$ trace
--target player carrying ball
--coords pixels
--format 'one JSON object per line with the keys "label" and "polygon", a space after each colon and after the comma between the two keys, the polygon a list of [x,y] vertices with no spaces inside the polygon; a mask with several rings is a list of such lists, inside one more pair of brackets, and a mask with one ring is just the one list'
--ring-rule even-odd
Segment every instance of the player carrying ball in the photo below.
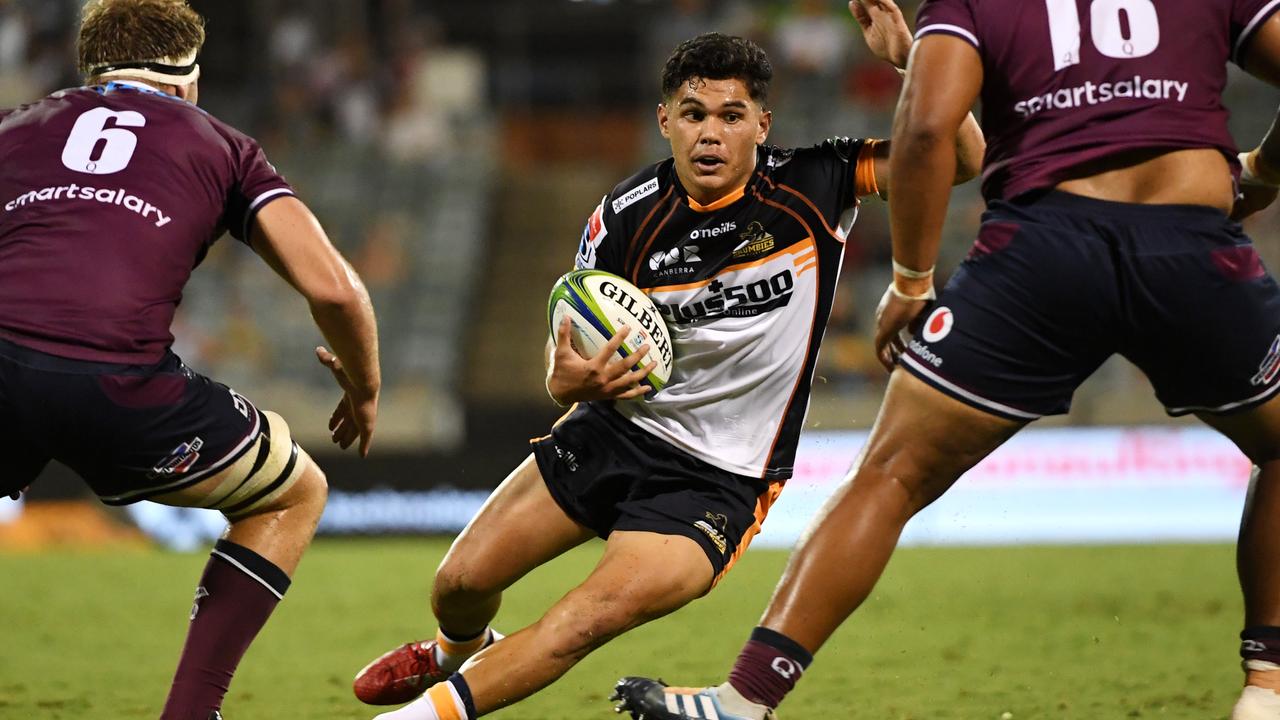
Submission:
{"label": "player carrying ball", "polygon": [[[1143,369],[1170,415],[1194,414],[1230,438],[1260,469],[1239,535],[1238,570],[1246,604],[1242,648],[1247,681],[1232,720],[1280,719],[1280,388],[1280,292],[1238,224],[1229,218],[1241,182],[1250,196],[1233,208],[1239,215],[1269,202],[1280,179],[1280,135],[1275,130],[1239,163],[1221,99],[1229,59],[1263,80],[1280,85],[1280,0],[926,0],[920,10],[916,45],[896,118],[890,187],[895,276],[879,315],[875,344],[886,367],[894,368],[880,414],[855,470],[824,510],[793,557],[768,608],[725,683],[716,688],[676,691],[637,677],[622,680],[616,689],[626,708],[649,720],[701,718],[704,704],[721,708],[719,718],[766,718],[794,686],[818,649],[871,592],[908,520],[1019,429],[1040,416],[1067,412],[1074,389],[1112,354],[1120,353]],[[967,111],[980,96],[988,135],[983,188],[989,206],[971,252],[934,303],[933,272],[954,164],[950,144]],[[917,331],[904,345],[902,330]]]}
{"label": "player carrying ball", "polygon": [[[609,193],[591,215],[578,248],[576,266],[618,273],[648,293],[663,312],[672,336],[676,361],[670,385],[645,402],[643,349],[626,360],[613,360],[622,332],[594,358],[582,359],[570,348],[568,326],[560,326],[549,363],[548,390],[561,403],[578,403],[499,488],[456,541],[436,573],[431,599],[439,630],[434,641],[410,643],[375,660],[356,677],[355,692],[365,702],[390,705],[427,694],[408,706],[379,716],[380,720],[471,720],[527,697],[558,679],[583,657],[618,635],[704,596],[744,552],[791,473],[819,345],[829,314],[847,232],[855,218],[859,197],[878,194],[888,181],[888,142],[839,138],[808,148],[786,149],[765,145],[772,118],[766,101],[772,66],[758,46],[740,38],[708,33],[681,44],[665,64],[657,121],[674,157],[641,170]],[[533,624],[502,640],[490,627],[505,589],[535,567],[598,535],[608,541],[595,571]],[[876,55],[902,67],[912,37],[892,4],[870,8],[864,33]],[[949,152],[959,160],[956,181],[971,177],[984,144],[975,121],[968,119]]]}
{"label": "player carrying ball", "polygon": [[215,719],[239,661],[283,595],[325,505],[325,475],[293,441],[285,419],[186,366],[171,350],[170,325],[189,274],[224,231],[249,245],[308,301],[314,320],[335,351],[316,350],[345,393],[330,422],[334,440],[345,448],[358,439],[361,453],[367,452],[377,412],[379,373],[375,322],[366,289],[255,141],[196,108],[200,68],[196,61],[205,37],[203,19],[182,0],[94,0],[85,6],[78,41],[79,66],[88,83],[0,114],[0,471],[0,493],[13,494],[28,486],[52,458],[75,470],[105,503],[118,506],[146,499],[171,505],[218,509],[230,520],[229,531],[216,545],[197,588],[188,634],[161,720]]}

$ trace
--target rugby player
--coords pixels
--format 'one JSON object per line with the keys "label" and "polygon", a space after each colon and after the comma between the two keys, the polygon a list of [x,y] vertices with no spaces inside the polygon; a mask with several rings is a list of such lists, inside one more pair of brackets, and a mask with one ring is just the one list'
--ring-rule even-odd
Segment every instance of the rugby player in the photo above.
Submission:
{"label": "rugby player", "polygon": [[[404,708],[378,716],[381,720],[469,720],[517,701],[552,683],[591,651],[630,629],[675,610],[714,588],[754,537],[791,471],[820,341],[830,310],[846,238],[861,196],[876,195],[888,180],[888,142],[842,138],[796,150],[765,145],[772,118],[766,102],[772,66],[758,46],[740,38],[708,33],[681,44],[665,64],[657,121],[674,157],[643,169],[608,193],[588,219],[575,264],[624,276],[651,295],[670,327],[676,361],[671,384],[645,401],[646,346],[625,360],[613,359],[626,329],[592,359],[582,359],[570,348],[568,324],[560,326],[549,354],[548,391],[560,403],[577,403],[498,489],[454,544],[436,573],[430,601],[440,629],[434,641],[410,643],[379,657],[356,676],[355,693],[367,703],[392,704],[428,694]],[[597,535],[607,540],[603,556],[590,576],[551,607],[536,623],[502,640],[490,627],[505,589],[535,567]],[[897,8],[885,0],[859,9],[872,52],[902,67],[912,38]],[[955,140],[957,182],[975,174],[984,140],[972,117]]]}
{"label": "rugby player", "polygon": [[[908,520],[1020,428],[1040,416],[1067,412],[1073,390],[1107,358],[1118,352],[1143,369],[1170,415],[1194,414],[1230,438],[1261,469],[1241,527],[1238,568],[1246,604],[1242,646],[1247,684],[1233,713],[1235,720],[1280,719],[1280,525],[1280,293],[1239,225],[1230,220],[1241,170],[1221,99],[1229,59],[1263,80],[1280,85],[1280,4],[1276,0],[926,0],[919,11],[917,41],[895,121],[890,185],[895,277],[879,312],[875,343],[885,367],[895,367],[879,416],[853,474],[828,504],[794,555],[768,608],[725,683],[716,688],[676,691],[644,678],[625,678],[615,688],[625,708],[650,720],[703,717],[706,704],[720,708],[719,718],[768,718],[833,631],[868,597]],[[966,112],[980,96],[989,139],[982,187],[988,205],[974,247],[935,302],[932,278],[954,162],[948,145]],[[1273,130],[1258,149],[1246,154],[1245,184],[1262,187],[1260,207],[1280,180],[1280,139]],[[904,346],[901,332],[917,330]]]}
{"label": "rugby player", "polygon": [[163,720],[215,719],[240,659],[282,596],[319,519],[327,494],[325,475],[293,441],[284,419],[187,367],[171,350],[170,325],[189,274],[224,231],[246,243],[302,295],[333,350],[315,349],[345,393],[329,423],[335,443],[367,453],[374,428],[380,382],[374,317],[366,289],[255,141],[198,109],[198,55],[204,40],[204,20],[182,0],[94,0],[85,5],[78,37],[78,62],[88,84],[0,113],[0,458],[0,492],[6,495],[27,487],[51,458],[70,466],[110,506],[150,500],[171,505],[220,509],[230,528],[216,544],[197,588],[186,641],[162,715]]}

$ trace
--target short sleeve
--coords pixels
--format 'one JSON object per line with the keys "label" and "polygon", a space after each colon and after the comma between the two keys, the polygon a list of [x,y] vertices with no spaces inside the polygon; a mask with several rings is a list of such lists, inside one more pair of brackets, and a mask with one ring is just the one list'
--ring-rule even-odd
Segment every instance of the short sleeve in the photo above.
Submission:
{"label": "short sleeve", "polygon": [[873,165],[869,179],[867,171],[870,154],[865,151],[870,143],[866,140],[837,136],[818,145],[796,150],[796,158],[805,169],[803,172],[805,191],[820,207],[824,215],[834,219],[846,210],[856,205],[860,196],[873,194],[875,190],[868,191],[867,185],[875,185]]}
{"label": "short sleeve", "polygon": [[246,136],[233,141],[232,151],[235,155],[236,176],[229,192],[224,218],[226,226],[231,235],[242,242],[248,243],[251,222],[261,208],[273,201],[282,197],[294,196],[294,191],[268,160],[259,144]]}
{"label": "short sleeve", "polygon": [[1241,53],[1247,43],[1262,24],[1280,9],[1280,0],[1233,0],[1232,5],[1231,23],[1232,43],[1232,59],[1237,63],[1242,62]]}
{"label": "short sleeve", "polygon": [[970,43],[977,49],[981,49],[977,26],[969,0],[925,0],[917,13],[916,32],[915,36],[917,40],[929,34],[948,34],[965,40]]}
{"label": "short sleeve", "polygon": [[624,274],[624,263],[621,233],[617,231],[616,217],[610,213],[609,199],[606,195],[590,216],[583,231],[575,260],[575,269],[596,269],[620,275]]}

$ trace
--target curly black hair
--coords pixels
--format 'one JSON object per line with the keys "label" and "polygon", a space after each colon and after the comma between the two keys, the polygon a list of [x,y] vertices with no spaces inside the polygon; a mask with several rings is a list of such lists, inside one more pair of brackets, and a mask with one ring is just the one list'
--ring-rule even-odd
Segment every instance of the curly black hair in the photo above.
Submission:
{"label": "curly black hair", "polygon": [[769,83],[773,75],[773,68],[765,52],[755,43],[744,38],[716,33],[705,33],[680,44],[665,63],[661,76],[663,98],[668,98],[683,84],[696,79],[739,79],[745,84],[751,98],[762,106],[766,104]]}

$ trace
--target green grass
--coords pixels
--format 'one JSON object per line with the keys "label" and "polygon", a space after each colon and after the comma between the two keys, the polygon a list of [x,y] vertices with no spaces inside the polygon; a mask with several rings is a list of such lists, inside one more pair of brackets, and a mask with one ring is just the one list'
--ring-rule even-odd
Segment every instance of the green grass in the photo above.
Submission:
{"label": "green grass", "polygon": [[[1154,546],[1134,547],[907,549],[898,553],[872,599],[828,644],[782,710],[784,720],[839,718],[887,720],[1030,718],[1182,718],[1225,719],[1241,680],[1236,651],[1240,609],[1229,546]],[[202,556],[140,551],[118,554],[67,552],[0,556],[0,717],[6,720],[156,718],[180,647],[195,580],[204,561]],[[367,660],[396,644],[434,632],[425,601],[429,577],[447,546],[439,540],[320,541],[304,562],[294,587],[244,661],[226,703],[227,720],[369,718],[376,714],[351,697],[349,679]],[[603,697],[619,674],[656,674],[683,685],[719,682],[758,617],[785,562],[785,553],[754,551],[711,595],[602,649],[545,692],[493,716],[509,720],[614,717]],[[590,569],[601,547],[594,543],[536,572],[510,591],[496,626],[509,631],[528,623]]]}

